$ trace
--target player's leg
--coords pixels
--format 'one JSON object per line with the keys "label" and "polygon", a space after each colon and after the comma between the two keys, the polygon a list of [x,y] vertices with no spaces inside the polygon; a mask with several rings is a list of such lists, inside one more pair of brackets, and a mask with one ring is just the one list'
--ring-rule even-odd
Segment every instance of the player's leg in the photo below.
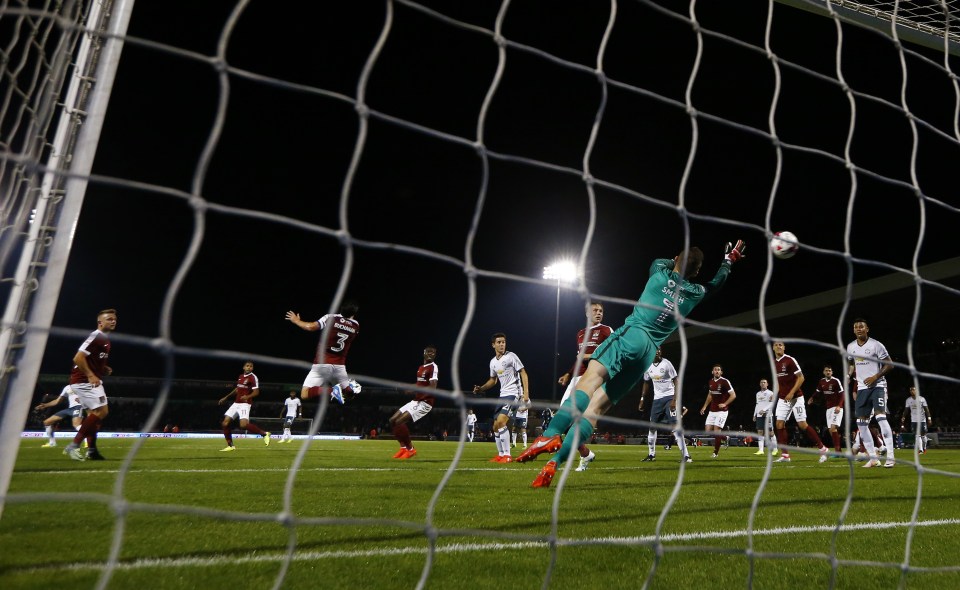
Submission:
{"label": "player's leg", "polygon": [[102,421],[108,414],[108,409],[105,391],[102,385],[95,387],[89,384],[76,384],[72,387],[88,413],[75,437],[65,450],[66,454],[75,460],[83,460],[78,450],[81,443],[85,438],[88,443],[90,452],[95,452],[95,457],[103,458],[96,450],[96,435],[100,428]]}
{"label": "player's leg", "polygon": [[779,399],[776,404],[775,411],[775,431],[778,447],[781,452],[781,456],[778,462],[790,462],[790,456],[788,448],[788,435],[786,425],[787,419],[792,415],[793,401],[787,403],[784,399]]}
{"label": "player's leg", "polygon": [[58,412],[44,420],[43,424],[45,428],[45,433],[48,439],[48,444],[41,445],[44,447],[56,447],[57,445],[54,432],[54,427],[61,418]]}
{"label": "player's leg", "polygon": [[391,416],[389,423],[392,429],[392,432],[400,447],[398,451],[394,454],[392,458],[397,459],[404,458],[408,451],[413,449],[408,423],[411,421],[410,409],[415,402],[408,402]]}

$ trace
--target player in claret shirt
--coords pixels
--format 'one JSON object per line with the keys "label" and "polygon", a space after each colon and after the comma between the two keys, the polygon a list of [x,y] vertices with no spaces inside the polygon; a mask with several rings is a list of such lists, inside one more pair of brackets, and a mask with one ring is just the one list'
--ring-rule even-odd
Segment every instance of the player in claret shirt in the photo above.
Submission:
{"label": "player in claret shirt", "polygon": [[[97,318],[97,329],[90,334],[73,357],[74,364],[70,377],[70,386],[77,395],[87,414],[73,440],[64,451],[71,459],[82,461],[86,459],[97,460],[104,460],[97,448],[97,435],[103,421],[108,414],[108,403],[102,381],[103,377],[111,375],[113,371],[107,364],[111,349],[109,334],[117,328],[117,314],[115,309],[108,309],[99,312]],[[79,446],[85,438],[88,443],[88,451],[85,457],[80,453]]]}
{"label": "player in claret shirt", "polygon": [[819,381],[810,405],[815,403],[817,399],[822,397],[824,401],[826,422],[830,432],[836,454],[841,452],[841,437],[839,429],[842,425],[844,410],[844,389],[841,381],[833,376],[833,370],[831,365],[827,364],[823,366],[823,376]]}
{"label": "player in claret shirt", "polygon": [[[723,430],[729,413],[729,408],[737,396],[730,381],[722,376],[723,372],[721,365],[715,364],[712,368],[712,376],[708,383],[708,393],[699,414],[703,415],[707,413],[704,430],[719,432]],[[712,457],[718,458],[722,441],[725,437],[721,435],[714,435],[714,449]],[[706,412],[709,407],[709,413]]]}
{"label": "player in claret shirt", "polygon": [[776,341],[772,344],[775,360],[775,366],[778,389],[778,401],[776,405],[776,423],[775,428],[781,453],[781,457],[775,462],[790,462],[791,458],[787,446],[787,439],[786,420],[792,415],[798,426],[816,446],[820,452],[819,463],[827,461],[827,450],[816,432],[806,421],[807,417],[804,396],[801,387],[804,381],[804,377],[801,369],[795,358],[785,353],[785,343],[781,341]]}
{"label": "player in claret shirt", "polygon": [[270,442],[270,432],[264,431],[257,425],[249,420],[253,399],[260,394],[259,384],[257,376],[253,373],[254,365],[253,361],[247,361],[243,366],[243,371],[239,377],[233,390],[219,400],[218,405],[222,405],[229,397],[234,396],[234,401],[225,413],[221,425],[227,445],[221,452],[231,452],[236,450],[233,444],[232,433],[232,421],[237,419],[240,428],[263,436],[264,443],[268,446]]}
{"label": "player in claret shirt", "polygon": [[[432,409],[435,404],[435,396],[427,392],[421,391],[407,391],[414,395],[414,399],[401,407],[391,416],[390,421],[394,436],[400,445],[400,449],[392,458],[404,460],[414,456],[418,453],[412,444],[408,423],[416,422],[425,417]],[[435,361],[437,354],[437,347],[428,344],[423,351],[423,364],[418,368],[415,386],[421,389],[436,389],[438,384],[438,367]]]}
{"label": "player in claret shirt", "polygon": [[351,346],[359,333],[359,324],[355,318],[359,306],[353,301],[345,301],[338,314],[326,314],[318,320],[309,322],[301,320],[300,315],[292,311],[286,312],[286,319],[306,331],[321,331],[326,335],[320,339],[312,367],[302,386],[301,397],[305,400],[317,394],[322,386],[331,386],[330,397],[341,404],[350,399],[357,393],[355,384],[351,382],[346,369],[346,359]]}

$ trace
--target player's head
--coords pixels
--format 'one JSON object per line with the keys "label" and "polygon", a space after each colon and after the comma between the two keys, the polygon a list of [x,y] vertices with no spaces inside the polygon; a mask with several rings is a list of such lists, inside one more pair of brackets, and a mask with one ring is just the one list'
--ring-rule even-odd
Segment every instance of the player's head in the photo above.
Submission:
{"label": "player's head", "polygon": [[252,372],[254,368],[254,364],[253,362],[249,360],[245,362],[243,366],[243,370],[244,374],[248,374]]}
{"label": "player's head", "polygon": [[591,301],[587,308],[587,318],[595,324],[598,324],[602,322],[604,314],[604,307],[602,302],[598,301]]}
{"label": "player's head", "polygon": [[703,253],[699,248],[694,246],[682,251],[674,260],[675,264],[674,269],[682,274],[684,278],[694,278],[699,272],[703,262]]}
{"label": "player's head", "polygon": [[424,363],[431,362],[436,359],[437,353],[437,347],[429,343],[423,350]]}
{"label": "player's head", "polygon": [[832,377],[833,373],[833,369],[831,364],[825,364],[823,367],[823,373],[824,377],[828,379]]}
{"label": "player's head", "polygon": [[349,318],[353,318],[358,313],[359,307],[356,301],[352,300],[345,300],[342,304],[340,308],[340,314],[344,317]]}
{"label": "player's head", "polygon": [[297,397],[298,393],[298,391],[294,390],[290,390],[289,395],[290,399],[293,399]]}
{"label": "player's head", "polygon": [[917,389],[914,385],[909,388],[909,394],[910,396],[915,398],[917,395]]}
{"label": "player's head", "polygon": [[503,332],[499,332],[492,335],[491,340],[491,345],[498,355],[504,354],[506,347],[506,336]]}
{"label": "player's head", "polygon": [[778,359],[784,355],[785,349],[785,343],[782,341],[774,341],[772,344],[772,348],[776,358]]}
{"label": "player's head", "polygon": [[759,385],[761,390],[763,390],[767,389],[769,384],[767,379],[760,379]]}
{"label": "player's head", "polygon": [[853,331],[858,341],[865,341],[869,336],[869,326],[867,320],[863,318],[856,318],[853,322]]}
{"label": "player's head", "polygon": [[656,351],[654,361],[655,363],[660,361],[661,359],[662,361],[662,352],[661,348],[657,347],[659,348]]}
{"label": "player's head", "polygon": [[714,377],[714,378],[718,378],[722,375],[723,371],[722,366],[719,364],[714,364],[712,367],[712,373]]}
{"label": "player's head", "polygon": [[97,319],[97,324],[99,331],[108,332],[115,330],[117,322],[117,313],[115,309],[105,309],[98,312]]}

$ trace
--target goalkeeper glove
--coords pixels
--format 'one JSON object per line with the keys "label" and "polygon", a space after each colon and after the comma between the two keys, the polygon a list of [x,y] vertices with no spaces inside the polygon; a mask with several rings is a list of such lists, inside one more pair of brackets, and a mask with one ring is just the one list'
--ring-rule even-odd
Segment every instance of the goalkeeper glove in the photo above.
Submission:
{"label": "goalkeeper glove", "polygon": [[729,243],[731,242],[726,243],[725,252],[725,261],[730,263],[731,265],[744,256],[743,252],[745,251],[745,242],[742,240],[738,240],[735,244]]}

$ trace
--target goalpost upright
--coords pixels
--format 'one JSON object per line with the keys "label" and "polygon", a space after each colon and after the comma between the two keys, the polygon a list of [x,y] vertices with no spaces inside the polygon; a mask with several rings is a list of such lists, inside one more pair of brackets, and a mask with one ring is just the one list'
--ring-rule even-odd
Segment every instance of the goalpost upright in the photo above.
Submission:
{"label": "goalpost upright", "polygon": [[[32,41],[25,41],[23,63],[36,65],[36,94],[23,96],[18,115],[28,114],[27,131],[19,133],[19,120],[4,127],[3,168],[13,173],[4,176],[4,215],[13,218],[4,221],[2,242],[4,281],[9,282],[9,295],[0,329],[0,350],[3,354],[0,375],[0,515],[3,508],[20,442],[20,435],[29,410],[81,208],[119,60],[134,0],[88,0],[65,3],[57,14],[31,8],[24,1],[19,9],[8,5],[0,11],[0,17],[15,19],[15,28],[34,26],[48,18],[51,30],[60,30],[60,35],[40,35],[40,39],[56,39],[56,48],[39,47],[37,55],[30,55]],[[14,154],[18,142],[13,137],[22,137],[22,150]],[[9,251],[19,254],[15,263],[6,256]],[[46,132],[56,119],[56,129],[51,137]],[[43,70],[44,57],[50,57],[48,71]],[[16,73],[8,73],[5,81],[14,82]]]}

